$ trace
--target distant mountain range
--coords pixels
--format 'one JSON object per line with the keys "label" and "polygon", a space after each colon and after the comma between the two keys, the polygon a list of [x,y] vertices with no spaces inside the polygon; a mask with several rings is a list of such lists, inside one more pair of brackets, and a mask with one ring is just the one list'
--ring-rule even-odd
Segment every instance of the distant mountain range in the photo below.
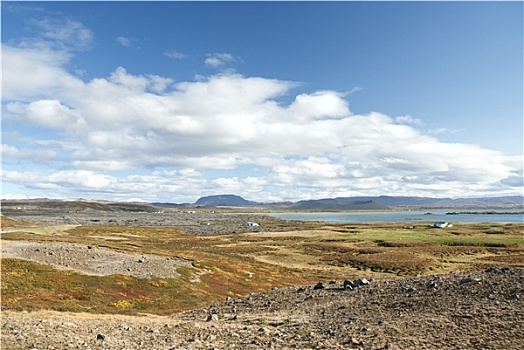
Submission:
{"label": "distant mountain range", "polygon": [[264,203],[249,201],[237,195],[213,195],[199,198],[194,205],[203,206],[255,207],[274,209],[313,210],[375,210],[399,208],[524,208],[524,196],[487,197],[479,198],[460,198],[456,199],[446,198],[418,197],[373,196],[343,197],[302,201],[296,202]]}
{"label": "distant mountain range", "polygon": [[291,206],[295,209],[305,209],[316,210],[320,209],[329,210],[383,209],[404,208],[520,208],[524,207],[524,196],[518,196],[496,197],[474,198],[461,198],[457,199],[445,198],[417,197],[405,197],[380,196],[376,197],[342,197],[331,199],[325,199],[301,201]]}
{"label": "distant mountain range", "polygon": [[194,203],[168,203],[118,202],[98,200],[72,199],[54,199],[2,200],[2,213],[17,212],[75,212],[98,211],[129,212],[153,212],[168,208],[176,209],[226,207],[235,208],[251,208],[259,210],[295,210],[326,211],[349,210],[376,210],[399,209],[433,209],[437,208],[450,209],[492,209],[496,208],[517,209],[524,209],[524,196],[487,197],[479,198],[460,198],[456,199],[446,198],[416,197],[376,196],[343,197],[291,202],[264,203],[246,200],[240,196],[231,194],[223,194],[201,197]]}

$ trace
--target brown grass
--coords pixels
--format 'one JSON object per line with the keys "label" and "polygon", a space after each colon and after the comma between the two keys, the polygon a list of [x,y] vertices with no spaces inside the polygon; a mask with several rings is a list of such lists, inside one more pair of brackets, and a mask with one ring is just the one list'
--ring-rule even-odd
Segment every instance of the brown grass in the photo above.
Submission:
{"label": "brown grass", "polygon": [[[14,259],[2,259],[2,305],[3,309],[30,310],[46,309],[106,313],[131,314],[143,313],[166,314],[204,306],[228,296],[239,296],[276,287],[309,284],[320,280],[365,277],[386,277],[479,269],[495,265],[524,267],[524,242],[522,234],[524,225],[514,224],[458,224],[451,230],[430,229],[426,223],[413,228],[394,224],[374,225],[332,225],[320,229],[286,232],[269,232],[208,236],[196,236],[168,227],[80,226],[69,230],[60,235],[50,233],[12,232],[2,233],[2,239],[70,242],[97,245],[119,250],[180,257],[193,261],[195,268],[179,268],[180,279],[155,279],[146,280],[120,275],[101,277],[56,270],[45,265]],[[205,270],[202,275],[197,269]]]}
{"label": "brown grass", "polygon": [[14,219],[3,215],[0,215],[0,228],[6,228],[21,227],[25,227],[38,226],[34,222],[30,222],[21,220]]}

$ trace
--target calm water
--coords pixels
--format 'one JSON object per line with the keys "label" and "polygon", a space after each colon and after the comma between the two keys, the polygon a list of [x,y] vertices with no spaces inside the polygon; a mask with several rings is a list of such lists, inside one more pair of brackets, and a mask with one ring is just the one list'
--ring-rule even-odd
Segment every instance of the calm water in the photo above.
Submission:
{"label": "calm water", "polygon": [[[444,215],[448,212],[468,211],[475,212],[481,212],[487,210],[472,210],[441,209],[437,210],[411,211],[358,212],[315,212],[305,213],[301,212],[279,213],[268,213],[270,215],[288,220],[315,221],[319,221],[331,223],[363,223],[386,222],[429,222],[446,221],[451,223],[456,222],[503,222],[524,223],[524,216],[521,214],[480,214],[473,215],[469,214],[449,215]],[[497,210],[500,212],[523,212],[519,209],[517,210]]]}

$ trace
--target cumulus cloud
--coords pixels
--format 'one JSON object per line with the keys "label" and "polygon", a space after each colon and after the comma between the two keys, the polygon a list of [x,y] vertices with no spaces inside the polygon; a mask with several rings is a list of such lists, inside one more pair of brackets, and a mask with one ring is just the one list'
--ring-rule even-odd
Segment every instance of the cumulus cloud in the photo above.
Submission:
{"label": "cumulus cloud", "polygon": [[395,118],[395,121],[398,123],[405,124],[409,124],[419,126],[423,124],[422,120],[413,117],[408,115],[403,115],[405,116],[399,116]]}
{"label": "cumulus cloud", "polygon": [[215,53],[211,54],[208,54],[208,56],[205,61],[206,65],[214,68],[218,68],[224,66],[228,63],[232,62],[236,60],[233,55],[232,55],[228,53]]}
{"label": "cumulus cloud", "polygon": [[3,82],[2,89],[3,98],[8,100],[11,99],[20,99],[38,96],[48,96],[54,93],[62,93],[68,90],[76,91],[84,85],[80,80],[66,71],[63,67],[69,60],[69,54],[64,51],[53,50],[47,47],[33,47],[27,48],[2,45],[2,58],[3,62],[2,77]]}
{"label": "cumulus cloud", "polygon": [[[329,90],[296,93],[287,104],[281,101],[301,85],[294,82],[258,77],[247,77],[230,71],[190,81],[175,82],[173,78],[149,74],[132,74],[124,67],[117,67],[107,76],[84,81],[67,71],[72,52],[47,46],[3,45],[4,101],[2,108],[3,117],[10,127],[21,126],[49,130],[40,143],[53,142],[60,145],[60,153],[44,147],[40,153],[22,146],[14,138],[4,146],[4,157],[11,159],[33,159],[39,155],[51,162],[60,162],[62,167],[38,171],[4,171],[4,180],[39,191],[52,191],[66,195],[76,192],[93,193],[114,198],[143,198],[149,200],[181,201],[196,194],[235,193],[260,200],[299,199],[362,194],[395,194],[456,196],[517,193],[522,172],[522,157],[512,157],[474,145],[442,142],[432,134],[419,129],[423,122],[409,116],[392,117],[379,113],[353,114],[345,94]],[[69,31],[52,31],[52,23],[39,23],[50,30],[45,38],[65,42],[78,37],[88,43],[89,33],[71,35],[73,31],[82,32],[83,27],[69,24]],[[213,67],[220,67],[235,60],[231,54],[210,54],[205,63]],[[209,171],[219,171],[220,175],[208,177]],[[116,176],[123,172],[130,175]]]}
{"label": "cumulus cloud", "polygon": [[15,119],[20,122],[52,129],[64,129],[68,130],[73,128],[84,127],[86,126],[83,118],[75,111],[61,104],[60,101],[43,99],[28,103],[13,102],[6,105],[7,114],[5,115],[10,119]]}
{"label": "cumulus cloud", "polygon": [[15,158],[19,160],[30,160],[36,163],[44,163],[49,160],[56,156],[56,152],[52,150],[42,149],[32,149],[30,148],[20,149],[14,146],[6,144],[2,144],[2,157]]}
{"label": "cumulus cloud", "polygon": [[292,115],[293,121],[298,122],[300,121],[307,122],[312,119],[333,118],[342,118],[350,115],[349,107],[347,101],[342,98],[341,94],[333,91],[319,91],[312,94],[299,94],[289,108]]}
{"label": "cumulus cloud", "polygon": [[[77,170],[45,172],[24,171],[26,172],[3,170],[2,175],[4,181],[18,184],[30,188],[36,193],[46,193],[48,197],[51,189],[51,197],[58,198],[87,197],[96,194],[96,198],[120,200],[140,199],[146,201],[158,201],[159,199],[177,202],[183,202],[190,198],[193,203],[201,193],[206,193],[206,180],[200,176],[194,174],[189,168],[181,171],[173,171],[169,173],[156,172],[146,175],[140,175],[114,176],[91,170]],[[4,193],[2,198],[14,198],[20,195]],[[196,189],[202,190],[197,193]]]}

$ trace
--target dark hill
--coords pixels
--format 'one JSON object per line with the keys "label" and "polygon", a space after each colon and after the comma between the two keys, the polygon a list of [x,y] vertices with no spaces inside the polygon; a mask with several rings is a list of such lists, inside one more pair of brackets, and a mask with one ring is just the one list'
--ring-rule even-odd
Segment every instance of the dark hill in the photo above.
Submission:
{"label": "dark hill", "polygon": [[91,212],[95,211],[110,212],[153,212],[159,209],[149,203],[117,202],[98,200],[74,199],[69,200],[57,199],[37,198],[39,199],[13,200],[1,200],[2,212],[6,213],[17,212],[32,212],[36,213],[57,212]]}
{"label": "dark hill", "polygon": [[372,210],[387,209],[387,207],[381,204],[374,200],[370,199],[339,198],[331,199],[312,200],[302,201],[298,202],[290,207],[291,209],[304,210]]}
{"label": "dark hill", "polygon": [[250,206],[258,204],[252,201],[248,201],[243,198],[239,196],[235,195],[225,194],[227,195],[215,195],[203,197],[199,198],[195,203],[195,205],[208,206]]}
{"label": "dark hill", "polygon": [[459,198],[455,199],[447,198],[415,197],[375,196],[361,196],[357,197],[341,197],[328,199],[324,199],[301,201],[287,207],[291,209],[304,210],[366,210],[396,208],[522,208],[524,197],[520,196],[493,197],[473,198]]}

